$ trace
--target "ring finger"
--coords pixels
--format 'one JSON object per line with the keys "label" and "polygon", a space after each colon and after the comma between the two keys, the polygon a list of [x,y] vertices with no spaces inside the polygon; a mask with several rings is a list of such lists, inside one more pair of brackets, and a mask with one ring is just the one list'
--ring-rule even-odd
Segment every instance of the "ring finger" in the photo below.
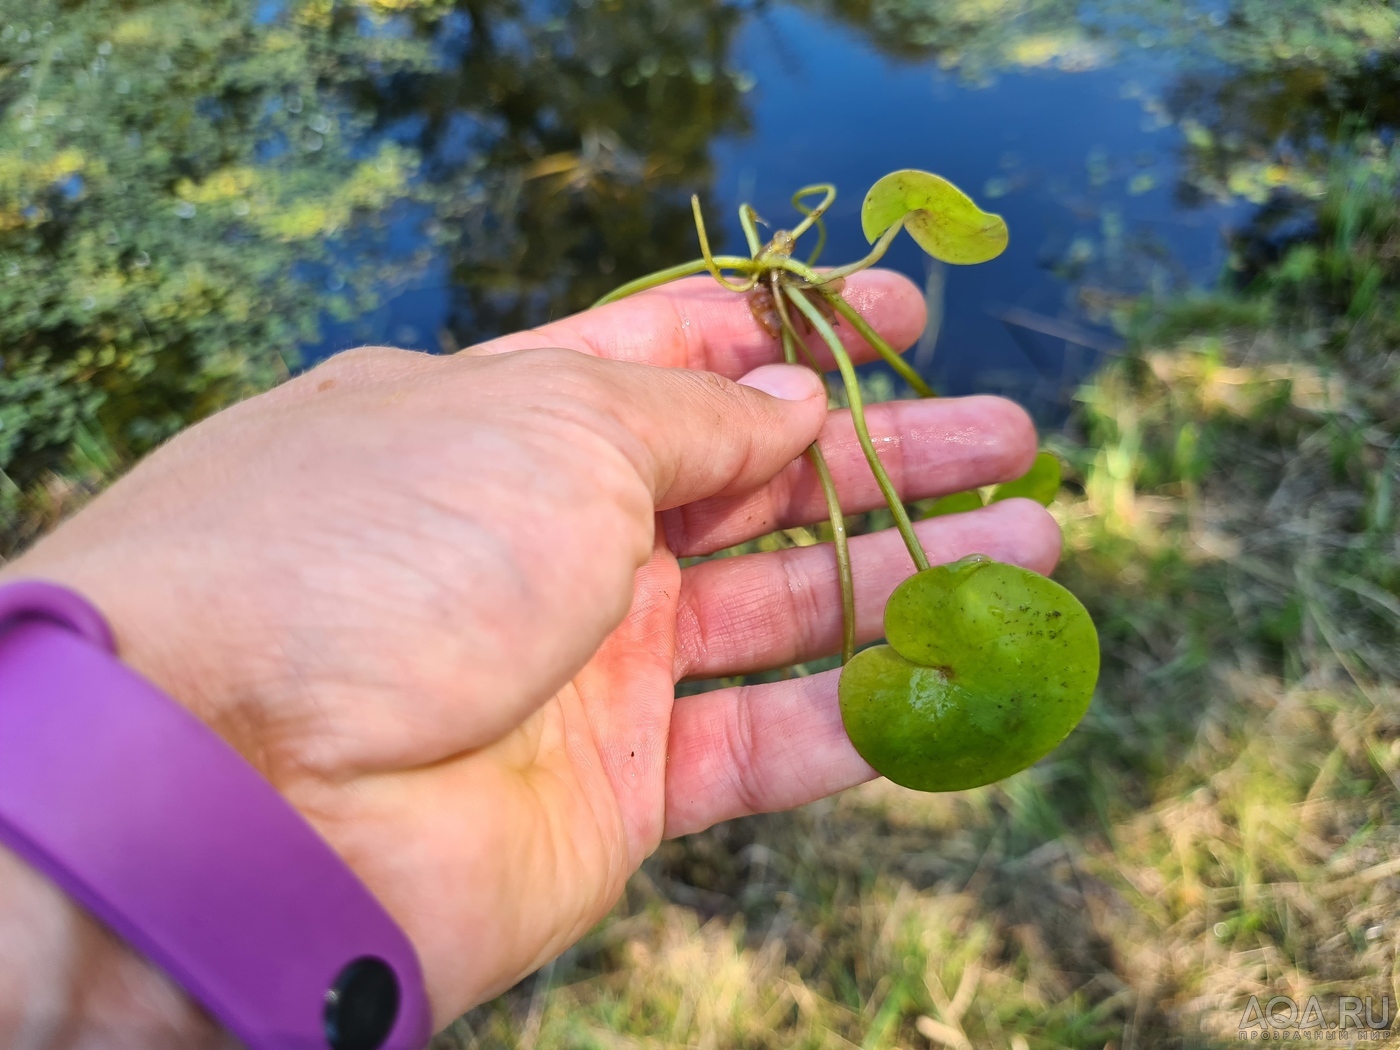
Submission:
{"label": "ring finger", "polygon": [[[683,570],[677,624],[675,679],[724,677],[780,667],[832,654],[840,650],[842,606],[834,552],[829,544],[703,562]],[[915,530],[932,564],[947,563],[977,552],[1046,574],[1054,568],[1062,544],[1057,523],[1044,508],[1028,500],[1013,499],[975,511],[917,522]],[[867,642],[883,635],[883,608],[894,588],[915,570],[899,534],[892,529],[851,539],[858,642]]]}

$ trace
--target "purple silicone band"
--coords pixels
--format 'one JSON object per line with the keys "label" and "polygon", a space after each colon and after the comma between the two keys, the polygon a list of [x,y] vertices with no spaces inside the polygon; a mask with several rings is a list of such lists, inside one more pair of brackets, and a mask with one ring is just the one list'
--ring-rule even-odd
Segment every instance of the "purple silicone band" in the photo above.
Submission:
{"label": "purple silicone band", "polygon": [[[421,1050],[432,1032],[419,962],[410,942],[364,885],[270,783],[208,727],[111,656],[111,636],[103,617],[78,595],[50,584],[27,582],[0,588],[0,839],[168,973],[252,1050]],[[397,1012],[384,1038],[354,1036],[354,1019],[338,1011],[367,988],[384,999],[385,965],[397,984]],[[346,985],[347,972],[363,979]]]}

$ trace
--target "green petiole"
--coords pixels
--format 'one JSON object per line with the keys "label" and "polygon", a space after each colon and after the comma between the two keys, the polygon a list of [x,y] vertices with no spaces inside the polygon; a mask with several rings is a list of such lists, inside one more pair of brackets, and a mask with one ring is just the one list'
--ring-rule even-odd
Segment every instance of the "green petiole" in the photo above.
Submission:
{"label": "green petiole", "polygon": [[[818,247],[813,251],[813,256],[819,255],[825,243],[825,234],[823,216],[835,200],[836,190],[834,185],[827,183],[808,186],[797,191],[792,198],[792,205],[804,215],[804,220],[790,232],[794,242],[815,224],[818,228],[819,236]],[[823,194],[823,199],[816,205],[810,208],[803,203],[806,198],[819,193]]]}
{"label": "green petiole", "polygon": [[743,204],[739,212],[740,222],[752,256],[756,258],[762,250],[762,243],[757,231],[756,223],[763,222],[751,205]]}
{"label": "green petiole", "polygon": [[849,662],[855,654],[856,640],[856,624],[853,577],[848,538],[843,514],[836,489],[827,464],[817,444],[813,443],[809,448],[808,452],[818,476],[826,501],[833,534],[833,544],[836,556],[842,603],[842,664]]}
{"label": "green petiole", "polygon": [[592,307],[603,306],[635,294],[670,282],[685,277],[708,271],[712,263],[722,268],[750,272],[757,270],[754,260],[735,256],[718,256],[708,260],[703,258],[664,269],[626,283],[613,290],[593,303]]}
{"label": "green petiole", "polygon": [[864,408],[854,367],[839,337],[821,311],[798,289],[787,287],[784,290],[787,297],[826,342],[837,364],[847,391],[854,427],[863,452],[894,519],[896,525],[917,569],[921,571],[928,569],[930,563],[914,531],[907,512],[879,458],[871,440],[865,418]]}
{"label": "green petiole", "polygon": [[902,356],[896,352],[874,329],[863,316],[838,293],[819,285],[818,289],[841,315],[877,352],[888,365],[901,376],[920,397],[928,398],[937,397],[936,393]]}
{"label": "green petiole", "polygon": [[[847,532],[838,493],[826,462],[818,444],[814,442],[807,450],[822,488],[832,529],[842,604],[842,665],[854,657],[856,641],[856,628],[853,575]],[[821,376],[821,371],[806,344],[798,335],[791,320],[775,273],[771,281],[775,298],[774,303],[782,324],[781,336],[785,361],[790,364],[797,364],[797,348],[800,347],[814,370]]]}
{"label": "green petiole", "polygon": [[[732,283],[724,277],[720,266],[712,255],[698,195],[692,195],[691,200],[693,214],[702,253],[707,268],[713,277],[726,289],[737,292],[748,292],[757,285],[761,272],[755,260],[746,261],[752,272],[746,281],[738,284]],[[751,227],[746,227],[746,235],[750,232]]]}

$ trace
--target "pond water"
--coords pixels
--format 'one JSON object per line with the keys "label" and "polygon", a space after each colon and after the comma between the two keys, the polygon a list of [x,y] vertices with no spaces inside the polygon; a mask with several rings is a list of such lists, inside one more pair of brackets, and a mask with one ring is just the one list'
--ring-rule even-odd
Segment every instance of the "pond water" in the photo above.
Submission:
{"label": "pond water", "polygon": [[374,341],[439,352],[579,309],[622,281],[698,254],[687,201],[696,192],[725,247],[742,244],[734,209],[745,199],[778,224],[789,222],[788,195],[813,180],[839,185],[826,261],[846,262],[865,252],[856,216],[866,187],[890,169],[919,166],[948,176],[1009,221],[1011,248],[984,267],[931,269],[907,240],[886,258],[926,288],[938,326],[914,353],[918,367],[946,392],[996,391],[1019,399],[1048,424],[1063,418],[1076,384],[1121,343],[1113,322],[1143,293],[1162,296],[1217,280],[1306,228],[1335,144],[1361,128],[1386,131],[1400,116],[1400,11],[1368,0],[268,0],[0,1],[0,496],[38,484],[51,472],[93,471],[130,459],[194,419],[344,347]]}
{"label": "pond water", "polygon": [[[1139,48],[1110,54],[1105,46],[1078,54],[1053,50],[978,76],[941,68],[937,55],[895,54],[850,23],[809,9],[775,6],[747,11],[735,35],[731,62],[738,73],[744,130],[715,134],[692,188],[707,195],[712,224],[731,251],[743,243],[735,212],[743,200],[780,226],[796,220],[788,199],[795,188],[814,181],[831,181],[844,191],[830,214],[829,262],[857,259],[868,249],[858,225],[863,191],[884,173],[903,167],[924,168],[948,177],[1007,219],[1013,236],[1007,253],[989,265],[949,269],[930,263],[909,239],[900,240],[883,262],[925,286],[936,323],[914,353],[917,369],[946,393],[995,392],[1018,399],[1048,423],[1062,417],[1077,384],[1120,343],[1104,322],[1116,301],[1149,290],[1208,284],[1219,276],[1227,258],[1227,231],[1255,209],[1245,198],[1181,194],[1184,135],[1163,104],[1182,55]],[[421,276],[391,291],[381,308],[330,329],[309,351],[312,359],[367,341],[437,350],[446,331],[458,346],[499,333],[500,325],[463,307],[463,278],[448,262],[449,250],[429,251]],[[411,232],[425,217],[419,212],[397,220],[400,251],[428,244]],[[687,215],[676,213],[667,243],[694,241]]]}

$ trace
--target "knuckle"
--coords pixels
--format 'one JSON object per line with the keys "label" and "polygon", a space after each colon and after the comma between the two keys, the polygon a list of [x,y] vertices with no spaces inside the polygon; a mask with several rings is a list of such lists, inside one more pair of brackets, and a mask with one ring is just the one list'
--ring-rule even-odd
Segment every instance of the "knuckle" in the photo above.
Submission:
{"label": "knuckle", "polygon": [[726,726],[726,748],[731,759],[729,766],[732,771],[732,791],[743,813],[755,813],[764,811],[764,793],[761,782],[761,758],[752,713],[753,705],[747,702],[747,696],[740,696],[738,702],[733,705]]}
{"label": "knuckle", "polygon": [[379,345],[371,345],[346,350],[334,355],[321,364],[317,370],[355,369],[384,364],[405,364],[421,359],[426,359],[427,355],[414,351]]}
{"label": "knuckle", "polygon": [[560,347],[546,346],[517,351],[510,356],[526,367],[552,370],[574,370],[583,371],[586,364],[594,362],[594,359],[578,351]]}
{"label": "knuckle", "polygon": [[302,378],[302,384],[314,388],[323,388],[327,381],[337,384],[364,385],[381,380],[415,375],[436,366],[441,360],[425,353],[382,346],[366,346],[343,351],[334,355],[307,372]]}

